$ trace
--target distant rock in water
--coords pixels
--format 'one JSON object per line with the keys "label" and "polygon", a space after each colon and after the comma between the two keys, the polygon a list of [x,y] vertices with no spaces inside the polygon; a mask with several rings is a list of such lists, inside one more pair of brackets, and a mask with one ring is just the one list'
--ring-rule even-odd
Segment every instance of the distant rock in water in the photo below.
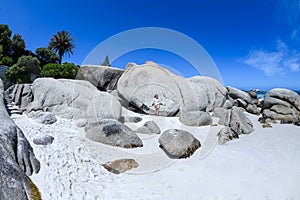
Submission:
{"label": "distant rock in water", "polygon": [[123,74],[124,70],[116,68],[105,66],[85,65],[81,67],[77,77],[77,79],[86,80],[90,82],[100,90],[103,91],[111,91],[116,89],[117,87],[117,83],[121,75]]}
{"label": "distant rock in water", "polygon": [[170,130],[166,130],[161,136],[160,135],[159,142],[161,146],[170,156],[170,157],[177,158],[185,158],[189,157],[201,146],[200,141],[196,139],[193,135],[186,131],[181,130],[177,129],[168,129]]}

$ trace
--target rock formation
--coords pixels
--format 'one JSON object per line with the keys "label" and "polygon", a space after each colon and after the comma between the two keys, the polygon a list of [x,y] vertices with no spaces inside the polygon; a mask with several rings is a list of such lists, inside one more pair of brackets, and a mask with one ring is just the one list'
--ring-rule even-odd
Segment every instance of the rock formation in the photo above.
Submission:
{"label": "rock formation", "polygon": [[81,67],[79,72],[77,78],[78,79],[86,80],[90,82],[100,90],[103,91],[111,91],[116,89],[117,83],[121,75],[123,74],[124,70],[123,70],[116,68],[105,66],[104,66],[85,65]]}
{"label": "rock formation", "polygon": [[28,176],[30,176],[33,172],[37,173],[40,169],[40,165],[34,154],[33,150],[31,146],[23,134],[22,130],[15,124],[8,114],[6,109],[3,94],[4,96],[4,88],[2,80],[0,80],[0,119],[1,123],[0,130],[0,193],[0,199],[41,199],[38,189]]}

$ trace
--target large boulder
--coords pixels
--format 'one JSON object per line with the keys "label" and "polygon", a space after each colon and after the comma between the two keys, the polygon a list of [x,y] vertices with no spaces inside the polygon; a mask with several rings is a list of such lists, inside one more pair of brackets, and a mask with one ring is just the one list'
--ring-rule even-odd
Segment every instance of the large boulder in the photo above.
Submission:
{"label": "large boulder", "polygon": [[263,118],[266,119],[268,118],[274,120],[280,120],[294,122],[295,124],[299,122],[300,116],[300,96],[295,92],[288,89],[280,88],[274,88],[276,89],[269,90],[265,95],[263,103],[263,111],[262,109]]}
{"label": "large boulder", "polygon": [[99,89],[103,91],[111,91],[117,88],[117,83],[121,75],[123,74],[124,70],[116,68],[105,66],[85,65],[80,68],[79,74],[77,78],[80,79],[86,80],[90,82]]}
{"label": "large boulder", "polygon": [[142,147],[143,145],[142,141],[130,128],[118,121],[113,119],[102,119],[102,120],[95,122],[89,122],[85,127],[86,137],[90,139],[91,140],[101,143],[109,145],[122,147],[125,148],[131,148]]}
{"label": "large boulder", "polygon": [[16,125],[7,112],[4,102],[4,86],[2,81],[0,78],[0,119],[1,123],[0,130],[0,193],[0,199],[41,199],[40,193],[38,189],[28,176],[32,175],[33,172],[37,173],[40,168],[40,163],[36,158],[34,154],[33,150],[30,144],[24,135],[21,129]]}
{"label": "large boulder", "polygon": [[117,99],[113,96],[108,93],[98,91],[97,88],[87,81],[79,80],[58,79],[58,80],[51,78],[39,78],[34,81],[32,87],[32,91],[34,99],[27,109],[28,112],[42,110],[47,111],[59,116],[66,118],[83,119],[87,119],[90,121],[97,121],[104,118],[108,118],[119,119],[121,115],[121,105]]}
{"label": "large boulder", "polygon": [[191,112],[182,113],[180,114],[179,119],[183,124],[190,126],[203,126],[210,125],[212,123],[212,119],[209,113],[202,111],[189,111]]}
{"label": "large boulder", "polygon": [[231,98],[236,99],[241,99],[243,100],[247,103],[251,103],[251,99],[252,99],[250,95],[247,93],[243,91],[236,88],[227,86],[226,88],[228,92],[228,94]]}
{"label": "large boulder", "polygon": [[165,116],[174,116],[181,110],[190,111],[205,110],[208,104],[207,96],[204,90],[195,84],[186,80],[182,77],[175,75],[168,70],[159,66],[153,62],[148,62],[142,65],[137,65],[133,63],[128,64],[125,71],[119,80],[117,88],[119,96],[129,104],[145,113],[154,114],[155,112],[153,106],[148,110],[148,106],[152,101],[154,94],[158,94],[165,105],[160,107],[160,115]]}
{"label": "large boulder", "polygon": [[229,127],[234,131],[239,134],[248,134],[252,132],[253,130],[253,124],[249,118],[244,114],[244,109],[234,106],[232,109],[228,110],[223,108],[219,108],[215,109],[212,115],[213,117],[217,117],[220,118],[219,123],[221,125],[223,125]]}
{"label": "large boulder", "polygon": [[271,97],[284,101],[288,103],[292,106],[298,110],[300,110],[300,96],[295,92],[288,89],[280,88],[274,88],[276,89],[269,90],[265,95],[265,100]]}
{"label": "large boulder", "polygon": [[186,131],[181,130],[177,129],[170,129],[168,130],[167,130],[160,136],[159,141],[160,145],[166,152],[171,157],[180,158],[184,158],[189,157],[201,146],[200,141],[196,139],[193,135]]}
{"label": "large boulder", "polygon": [[211,111],[215,108],[220,107],[222,107],[225,101],[226,101],[227,91],[220,82],[210,77],[202,76],[194,76],[196,77],[188,78],[187,80],[195,84],[204,90],[206,95],[207,95],[208,101],[208,105],[206,109],[207,112]]}

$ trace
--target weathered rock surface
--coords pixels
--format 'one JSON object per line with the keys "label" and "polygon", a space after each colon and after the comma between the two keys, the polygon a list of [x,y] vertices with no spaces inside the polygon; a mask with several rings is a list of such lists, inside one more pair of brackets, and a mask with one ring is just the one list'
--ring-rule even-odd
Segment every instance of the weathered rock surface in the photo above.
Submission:
{"label": "weathered rock surface", "polygon": [[143,145],[142,141],[131,129],[120,122],[116,120],[112,119],[102,119],[102,120],[95,122],[88,122],[88,123],[85,127],[86,137],[94,141],[109,145],[122,147],[125,148],[129,148],[142,147]]}
{"label": "weathered rock surface", "polygon": [[227,142],[236,138],[239,138],[238,134],[232,130],[232,129],[228,127],[223,127],[225,128],[222,128],[219,132],[217,136],[218,136],[218,143],[221,144],[225,144]]}
{"label": "weathered rock surface", "polygon": [[177,129],[169,129],[171,130],[167,130],[159,137],[159,142],[161,146],[166,152],[166,153],[170,155],[170,157],[180,158],[184,158],[189,157],[201,146],[200,141],[196,139],[193,135],[186,131],[181,130]]}
{"label": "weathered rock surface", "polygon": [[160,134],[161,132],[161,131],[158,125],[153,121],[146,121],[144,125],[140,127],[135,131],[136,133],[151,134]]}
{"label": "weathered rock surface", "polygon": [[29,116],[27,117],[30,117],[34,119],[39,123],[46,124],[52,124],[56,122],[57,120],[57,119],[53,113],[40,111],[33,111],[27,115]]}
{"label": "weathered rock surface", "polygon": [[181,113],[179,117],[179,120],[184,124],[190,126],[203,126],[210,125],[212,123],[212,119],[209,113],[202,111],[190,111],[192,112]]}
{"label": "weathered rock surface", "polygon": [[32,91],[34,99],[28,107],[27,110],[28,112],[41,110],[50,112],[58,116],[66,118],[83,119],[87,119],[90,121],[96,121],[104,118],[108,118],[119,119],[121,115],[121,106],[118,100],[114,97],[108,93],[99,91],[90,83],[86,81],[78,80],[74,80],[60,79],[56,80],[51,78],[40,78],[35,80],[32,86]]}
{"label": "weathered rock surface", "polygon": [[52,144],[54,139],[52,136],[48,135],[39,135],[37,136],[33,139],[33,143],[37,145],[45,145]]}
{"label": "weathered rock surface", "polygon": [[269,118],[273,120],[281,120],[285,122],[290,122],[296,124],[300,121],[300,96],[295,92],[287,89],[279,88],[274,88],[276,89],[269,90],[265,95],[265,97],[263,103],[262,118],[265,119]]}
{"label": "weathered rock surface", "polygon": [[104,168],[113,173],[116,174],[124,173],[126,171],[130,170],[139,166],[137,162],[133,159],[119,159],[121,160],[116,160],[112,162],[108,162],[102,165]]}
{"label": "weathered rock surface", "polygon": [[[225,101],[226,101],[227,91],[220,82],[210,77],[202,76],[194,76],[196,77],[188,78],[187,80],[195,84],[201,88],[204,89],[205,93],[207,96],[208,100],[208,104],[206,110],[207,112],[211,111],[215,108],[220,107],[222,107]],[[200,101],[201,101],[200,97],[199,100]]]}
{"label": "weathered rock surface", "polygon": [[219,123],[220,124],[229,127],[234,131],[239,134],[248,134],[252,132],[253,130],[253,125],[251,121],[244,113],[244,109],[237,107],[234,106],[231,110],[228,110],[223,108],[219,108],[215,109],[212,116],[220,118]]}
{"label": "weathered rock surface", "polygon": [[147,109],[153,98],[154,94],[158,94],[165,105],[160,107],[160,116],[174,116],[181,110],[185,109],[186,111],[197,110],[205,110],[208,104],[208,100],[205,91],[198,86],[191,82],[190,82],[183,78],[175,75],[169,71],[152,62],[147,62],[146,64],[138,66],[138,65],[131,63],[127,64],[131,67],[127,67],[125,71],[119,80],[117,88],[119,96],[129,104],[146,113],[151,114],[155,114],[154,108]]}
{"label": "weathered rock surface", "polygon": [[4,102],[4,88],[2,80],[0,78],[0,119],[1,123],[0,130],[0,199],[42,199],[38,189],[28,176],[32,174],[33,172],[37,173],[40,168],[40,163],[36,158],[34,154],[33,150],[31,146],[23,134],[21,130],[13,121],[8,114]]}
{"label": "weathered rock surface", "polygon": [[246,103],[250,103],[251,102],[251,98],[249,94],[243,91],[236,88],[227,86],[226,89],[228,90],[228,94],[231,98],[236,99],[241,99],[245,101]]}
{"label": "weathered rock surface", "polygon": [[86,80],[90,82],[99,89],[103,91],[111,91],[116,89],[117,85],[117,83],[121,75],[123,74],[124,70],[116,68],[104,66],[85,65],[80,68],[78,79],[81,79]]}
{"label": "weathered rock surface", "polygon": [[8,92],[10,100],[11,98],[12,103],[18,106],[22,109],[26,109],[27,106],[32,102],[33,98],[33,96],[30,84],[16,84],[12,86],[7,90]]}

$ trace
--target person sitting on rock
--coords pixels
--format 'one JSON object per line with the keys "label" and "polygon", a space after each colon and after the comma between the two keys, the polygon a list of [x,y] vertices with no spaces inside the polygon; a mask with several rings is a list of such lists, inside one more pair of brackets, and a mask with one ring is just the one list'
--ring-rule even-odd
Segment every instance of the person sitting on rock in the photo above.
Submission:
{"label": "person sitting on rock", "polygon": [[158,94],[155,94],[150,106],[148,107],[150,107],[154,106],[155,110],[155,115],[158,116],[159,116],[159,111],[160,105],[164,105],[161,101],[158,96]]}

